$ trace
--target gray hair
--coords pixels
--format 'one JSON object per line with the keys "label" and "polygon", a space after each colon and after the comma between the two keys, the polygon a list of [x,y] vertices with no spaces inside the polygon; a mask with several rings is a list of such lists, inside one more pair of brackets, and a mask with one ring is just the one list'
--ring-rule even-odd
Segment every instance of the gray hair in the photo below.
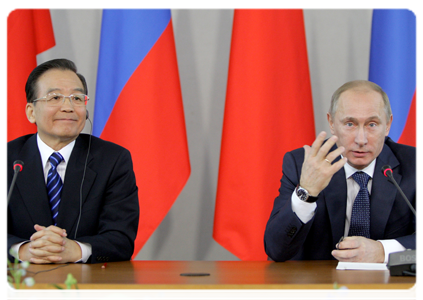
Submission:
{"label": "gray hair", "polygon": [[342,93],[348,90],[354,89],[363,91],[368,90],[372,90],[378,92],[382,97],[384,104],[384,108],[388,121],[393,113],[392,112],[388,96],[379,85],[370,81],[364,80],[354,80],[344,84],[336,90],[332,96],[329,112],[332,118],[336,112],[339,98]]}

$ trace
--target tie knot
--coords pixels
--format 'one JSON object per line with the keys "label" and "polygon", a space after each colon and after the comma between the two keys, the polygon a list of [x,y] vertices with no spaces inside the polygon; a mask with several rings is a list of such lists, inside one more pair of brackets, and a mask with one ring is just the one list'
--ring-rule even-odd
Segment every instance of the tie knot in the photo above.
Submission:
{"label": "tie knot", "polygon": [[366,173],[364,172],[357,172],[352,175],[352,176],[355,181],[359,184],[360,188],[367,188],[368,182],[369,181],[371,177]]}
{"label": "tie knot", "polygon": [[58,152],[54,152],[49,158],[50,163],[52,167],[56,168],[57,166],[63,159],[62,155]]}

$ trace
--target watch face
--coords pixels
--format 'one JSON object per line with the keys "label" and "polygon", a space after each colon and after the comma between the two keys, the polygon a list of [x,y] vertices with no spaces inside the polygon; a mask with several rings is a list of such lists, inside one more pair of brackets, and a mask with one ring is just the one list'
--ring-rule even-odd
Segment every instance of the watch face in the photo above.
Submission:
{"label": "watch face", "polygon": [[306,201],[308,197],[308,192],[304,189],[300,187],[297,190],[297,196],[301,199],[299,200]]}

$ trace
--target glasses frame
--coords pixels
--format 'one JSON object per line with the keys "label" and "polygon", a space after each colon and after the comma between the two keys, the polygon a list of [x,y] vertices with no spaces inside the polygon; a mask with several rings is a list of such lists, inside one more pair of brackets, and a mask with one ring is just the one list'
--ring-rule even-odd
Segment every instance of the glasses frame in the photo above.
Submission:
{"label": "glasses frame", "polygon": [[[47,105],[51,106],[52,107],[60,106],[64,104],[66,98],[69,98],[71,105],[81,107],[86,107],[87,103],[89,100],[90,99],[88,95],[84,94],[72,94],[68,96],[64,96],[63,94],[57,93],[50,93],[45,96],[34,100],[31,102],[34,103],[38,101],[45,101]],[[49,96],[52,95],[63,96],[63,98],[62,103],[57,105],[52,105],[48,103],[52,100],[47,100],[48,95]],[[74,97],[77,95],[81,95],[85,97],[84,105],[75,105],[74,100],[73,102],[72,97]]]}

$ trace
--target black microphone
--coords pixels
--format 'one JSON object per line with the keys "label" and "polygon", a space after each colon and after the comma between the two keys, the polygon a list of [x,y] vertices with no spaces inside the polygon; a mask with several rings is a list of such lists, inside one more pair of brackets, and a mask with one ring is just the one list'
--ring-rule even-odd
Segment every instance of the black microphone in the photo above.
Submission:
{"label": "black microphone", "polygon": [[21,171],[22,171],[24,163],[22,161],[18,160],[16,160],[13,164],[14,174],[11,185],[10,184],[9,194],[8,192],[7,202],[9,203],[10,198],[16,181],[18,173]]}
{"label": "black microphone", "polygon": [[[416,250],[407,250],[398,252],[390,253],[387,265],[391,276],[416,276]],[[404,199],[415,216],[416,216],[416,213],[410,202],[394,178],[392,172],[392,168],[388,165],[384,165],[381,170],[383,174],[387,177],[390,182],[394,184]]]}
{"label": "black microphone", "polygon": [[414,215],[416,215],[416,214],[415,210],[406,196],[394,178],[392,173],[392,169],[390,165],[384,165],[381,170],[383,174],[387,177],[390,182],[393,183],[400,193],[410,208]]}

